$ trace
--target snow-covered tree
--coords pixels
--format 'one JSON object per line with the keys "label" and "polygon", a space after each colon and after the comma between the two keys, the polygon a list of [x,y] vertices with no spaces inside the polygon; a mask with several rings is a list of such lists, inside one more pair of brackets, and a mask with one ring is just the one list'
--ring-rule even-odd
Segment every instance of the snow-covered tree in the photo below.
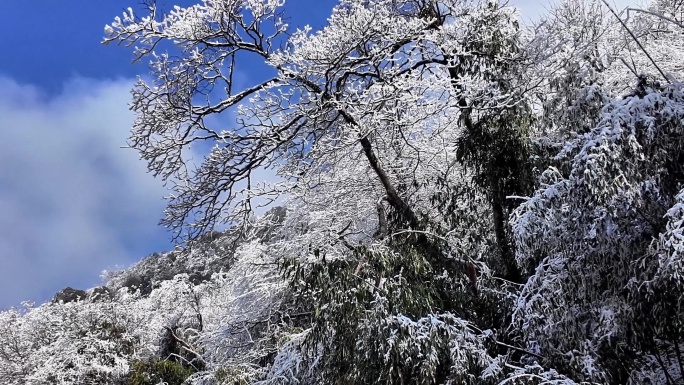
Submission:
{"label": "snow-covered tree", "polygon": [[[512,327],[522,332],[520,339],[530,349],[545,357],[545,363],[575,378],[602,383],[643,383],[647,379],[653,383],[674,384],[682,381],[682,368],[681,289],[677,286],[679,258],[676,236],[681,230],[679,208],[684,178],[681,153],[684,110],[681,77],[684,73],[670,57],[682,57],[681,40],[684,28],[662,19],[667,8],[662,3],[644,11],[627,26],[639,39],[639,48],[626,29],[620,41],[630,42],[615,52],[621,56],[605,69],[604,80],[615,79],[611,86],[632,83],[628,96],[605,93],[596,125],[571,137],[555,158],[556,166],[544,171],[538,191],[518,208],[512,221],[520,265],[529,267],[531,275],[516,304]],[[647,53],[655,59],[656,68]],[[666,43],[668,50],[660,49]]]}
{"label": "snow-covered tree", "polygon": [[[565,0],[533,30],[520,27],[515,9],[497,1],[443,0],[342,0],[335,6],[324,29],[292,28],[283,21],[288,9],[282,0],[206,0],[162,14],[152,1],[141,18],[129,10],[107,27],[105,42],[133,46],[136,60],[150,60],[151,78],[141,78],[133,90],[134,125],[129,143],[173,189],[164,223],[189,243],[171,252],[153,255],[131,268],[107,276],[106,296],[0,312],[0,380],[9,383],[265,383],[450,383],[454,384],[601,383],[679,383],[682,377],[681,248],[684,199],[681,147],[683,113],[681,0],[659,0],[652,7],[615,15],[600,1]],[[251,206],[280,198],[286,205],[258,219]],[[238,78],[241,71],[260,66],[269,75],[248,85]],[[277,181],[258,182],[264,170],[277,174]],[[223,226],[232,227],[225,233],[211,232]]]}
{"label": "snow-covered tree", "polygon": [[[333,373],[346,380],[394,382],[399,377],[437,383],[458,378],[475,383],[492,353],[483,341],[496,339],[482,330],[503,325],[506,307],[491,298],[509,297],[502,288],[512,285],[505,280],[495,281],[495,274],[517,282],[520,278],[507,228],[507,216],[514,203],[505,197],[530,193],[532,179],[528,151],[531,110],[523,91],[531,85],[525,71],[527,60],[514,10],[494,2],[445,1],[345,0],[335,7],[326,27],[314,34],[306,28],[290,32],[280,18],[280,2],[246,1],[211,1],[158,16],[152,6],[149,15],[139,19],[130,12],[107,28],[107,41],[136,45],[136,58],[151,58],[153,81],[140,80],[134,91],[133,110],[138,113],[131,140],[153,172],[172,182],[175,190],[164,223],[193,237],[221,222],[236,223],[249,209],[252,197],[270,193],[252,182],[252,173],[261,168],[274,167],[283,181],[270,191],[289,193],[288,216],[272,252],[284,265],[296,303],[309,310],[313,324],[302,348],[309,360],[307,369],[328,380]],[[248,53],[272,68],[273,78],[238,90],[231,77]],[[383,346],[404,329],[416,340],[423,338],[411,330],[442,335],[443,341],[424,345],[444,360],[421,362],[427,351],[404,351],[409,342]],[[201,165],[190,165],[184,152],[205,141],[214,146]],[[473,343],[467,352],[456,353],[449,339],[458,336]],[[232,124],[212,117],[232,110],[237,117]],[[171,42],[176,54],[157,54],[154,48]],[[399,364],[414,353],[415,365],[399,369]],[[379,349],[398,349],[395,354],[377,355]],[[434,321],[443,326],[433,331],[426,324]]]}

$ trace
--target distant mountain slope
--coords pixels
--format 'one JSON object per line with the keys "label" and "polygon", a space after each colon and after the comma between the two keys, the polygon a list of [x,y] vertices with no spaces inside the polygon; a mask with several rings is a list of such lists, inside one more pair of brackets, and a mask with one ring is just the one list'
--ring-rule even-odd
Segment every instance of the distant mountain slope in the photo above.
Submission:
{"label": "distant mountain slope", "polygon": [[[286,291],[275,264],[266,253],[267,247],[258,237],[269,240],[272,229],[253,231],[255,240],[247,241],[232,233],[213,233],[174,251],[152,254],[129,268],[110,274],[103,286],[84,291],[68,288],[58,293],[52,301],[36,307],[29,306],[0,313],[0,384],[155,384],[161,382],[178,385],[187,379],[197,384],[210,379],[215,383],[245,375],[251,376],[275,356],[276,352],[289,338],[281,326],[281,309],[286,298]],[[276,213],[282,218],[284,209],[275,209]]]}

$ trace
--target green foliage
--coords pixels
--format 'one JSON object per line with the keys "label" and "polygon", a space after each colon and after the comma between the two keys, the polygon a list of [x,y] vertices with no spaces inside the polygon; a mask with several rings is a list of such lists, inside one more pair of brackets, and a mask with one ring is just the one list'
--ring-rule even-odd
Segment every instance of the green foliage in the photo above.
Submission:
{"label": "green foliage", "polygon": [[[431,263],[415,234],[394,237],[390,249],[376,249],[358,248],[355,253],[356,258],[349,260],[337,260],[305,265],[292,261],[284,264],[284,271],[301,306],[308,306],[312,316],[313,327],[306,343],[308,353],[321,358],[314,370],[321,376],[317,381],[340,383],[395,383],[400,380],[412,383],[434,384],[441,383],[448,377],[472,382],[486,359],[482,357],[469,365],[452,356],[454,339],[461,338],[470,342],[463,349],[477,348],[483,353],[481,342],[459,317],[478,318],[476,313],[482,304],[474,295],[473,288],[463,282],[457,266],[431,256],[435,262]],[[436,360],[428,362],[420,358],[430,355]]]}
{"label": "green foliage", "polygon": [[188,377],[195,373],[195,370],[173,361],[163,360],[137,360],[132,363],[128,381],[128,385],[155,385],[161,382],[171,385],[182,385]]}
{"label": "green foliage", "polygon": [[216,385],[246,385],[252,382],[249,373],[246,373],[238,368],[229,367],[227,368],[220,368],[214,372],[213,380]]}

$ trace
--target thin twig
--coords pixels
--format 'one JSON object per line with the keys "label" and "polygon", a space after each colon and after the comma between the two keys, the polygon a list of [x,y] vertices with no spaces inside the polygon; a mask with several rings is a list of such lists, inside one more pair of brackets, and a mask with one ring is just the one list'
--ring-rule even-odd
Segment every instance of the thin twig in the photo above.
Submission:
{"label": "thin twig", "polygon": [[603,3],[618,20],[622,26],[629,34],[643,52],[655,67],[665,80],[668,84],[670,81],[666,75],[656,63],[654,59],[650,55],[645,48],[631,30],[619,16],[616,12],[610,5],[607,0],[602,0]]}
{"label": "thin twig", "polygon": [[[544,360],[546,359],[545,357],[535,353],[529,351],[522,348],[507,344],[496,340],[496,338],[492,337],[494,343],[495,343],[500,346],[506,347],[526,354],[531,355],[537,358]],[[469,324],[468,322],[467,327],[477,333],[483,334],[483,331],[481,329],[470,323]]]}
{"label": "thin twig", "polygon": [[624,58],[620,57],[620,61],[634,74],[636,78],[640,78],[639,77],[638,73],[637,73],[635,68],[633,68],[628,64]]}
{"label": "thin twig", "polygon": [[647,10],[635,8],[627,8],[627,11],[633,11],[645,13],[652,15],[672,23],[682,28],[684,28],[684,24],[681,23],[673,19],[667,17],[659,13]]}
{"label": "thin twig", "polygon": [[540,355],[518,347],[514,346],[495,340],[494,342],[498,345],[501,346],[515,350],[519,352],[527,354],[535,357],[540,359],[544,359],[546,358]]}

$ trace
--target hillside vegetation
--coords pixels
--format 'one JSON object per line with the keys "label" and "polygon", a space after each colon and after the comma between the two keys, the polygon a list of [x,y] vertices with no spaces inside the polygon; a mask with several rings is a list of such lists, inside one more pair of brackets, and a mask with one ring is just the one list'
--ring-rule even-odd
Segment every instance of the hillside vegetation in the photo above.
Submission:
{"label": "hillside vegetation", "polygon": [[[48,304],[0,312],[0,384],[42,384],[684,384],[684,1],[657,0],[643,8],[619,12],[602,1],[564,0],[533,26],[521,25],[516,10],[502,2],[454,0],[340,0],[322,30],[296,29],[285,24],[288,7],[279,0],[209,0],[163,13],[149,2],[149,13],[138,17],[130,10],[106,27],[106,42],[132,46],[135,58],[150,62],[150,74],[135,85],[131,107],[136,115],[129,142],[155,175],[173,188],[162,224],[173,230],[181,245],[174,251],[151,255],[129,269],[108,274],[102,287],[82,292],[64,289]],[[253,84],[235,80],[259,60],[273,77]],[[255,206],[273,201],[283,204],[255,217]],[[257,181],[265,170],[277,176],[272,181]]]}

